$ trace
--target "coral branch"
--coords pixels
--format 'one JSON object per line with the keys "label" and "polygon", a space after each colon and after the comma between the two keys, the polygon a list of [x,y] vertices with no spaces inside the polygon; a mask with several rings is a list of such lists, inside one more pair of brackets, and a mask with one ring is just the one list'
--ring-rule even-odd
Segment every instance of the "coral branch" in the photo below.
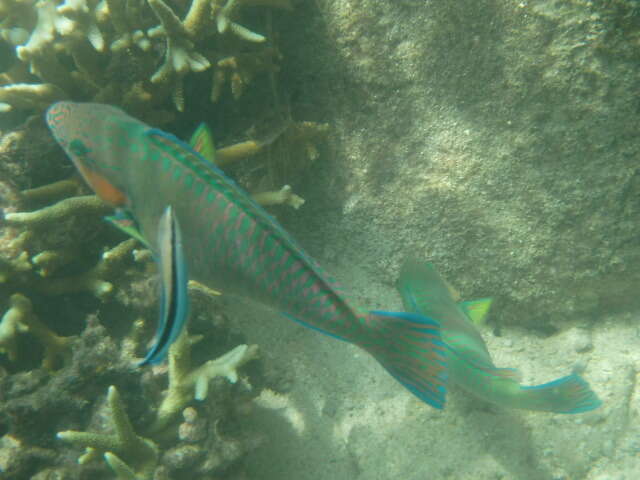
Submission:
{"label": "coral branch", "polygon": [[304,204],[305,200],[301,197],[293,193],[289,185],[285,185],[278,191],[263,192],[254,194],[251,196],[258,204],[265,206],[285,204],[297,209]]}
{"label": "coral branch", "polygon": [[104,459],[120,479],[152,479],[159,455],[159,450],[155,443],[149,439],[136,435],[116,387],[110,386],[108,390],[107,401],[111,414],[111,420],[114,430],[113,434],[71,431],[58,432],[57,437],[62,440],[78,446],[86,448],[86,453],[78,459],[79,463],[83,464],[96,457],[97,453],[104,453]]}
{"label": "coral branch", "polygon": [[70,197],[79,195],[82,190],[82,184],[79,177],[75,176],[69,179],[59,181],[39,187],[20,191],[20,201],[28,205],[35,204],[45,204],[61,200]]}
{"label": "coral branch", "polygon": [[217,102],[221,95],[224,84],[228,81],[231,87],[231,91],[234,98],[237,99],[242,95],[257,73],[262,72],[277,72],[279,68],[275,62],[280,59],[280,54],[274,47],[261,47],[258,51],[243,53],[228,57],[223,58],[216,63],[213,78],[211,94],[211,102]]}
{"label": "coral branch", "polygon": [[29,299],[20,294],[13,294],[10,299],[10,308],[4,315],[0,324],[0,348],[6,351],[11,361],[15,360],[17,354],[15,341],[18,334],[28,332],[35,336],[44,345],[44,352],[42,366],[50,371],[56,367],[58,356],[66,362],[70,361],[71,354],[70,346],[75,338],[59,336],[37,318],[33,312],[32,305]]}
{"label": "coral branch", "polygon": [[167,81],[174,75],[182,76],[190,71],[199,72],[208,69],[211,64],[204,56],[197,52],[188,32],[171,8],[166,5],[162,0],[147,0],[150,6],[160,21],[162,25],[149,31],[150,37],[166,36],[166,42],[165,59],[163,64],[151,78],[151,82],[158,83]]}
{"label": "coral branch", "polygon": [[31,314],[31,304],[26,298],[18,294],[11,296],[10,307],[3,316],[0,322],[0,352],[5,352],[8,356],[10,361],[14,361],[17,357],[17,338],[20,333],[26,332],[28,328],[24,321],[24,317]]}
{"label": "coral branch", "polygon": [[91,195],[69,198],[52,205],[33,212],[28,212],[10,213],[5,216],[7,223],[17,226],[25,226],[36,229],[42,229],[47,228],[64,218],[74,215],[104,215],[111,209],[96,196]]}
{"label": "coral branch", "polygon": [[60,100],[67,99],[68,95],[57,86],[49,83],[38,84],[17,83],[0,87],[0,112],[10,111],[14,108],[25,109],[42,109],[54,102]]}
{"label": "coral branch", "polygon": [[137,244],[137,240],[133,239],[129,239],[124,241],[102,254],[101,258],[97,265],[92,269],[84,273],[74,276],[51,279],[44,279],[36,283],[36,288],[45,293],[52,295],[81,291],[89,291],[95,295],[99,299],[104,300],[113,290],[113,284],[108,280],[116,276],[121,266],[131,255]]}
{"label": "coral branch", "polygon": [[191,364],[191,345],[200,339],[183,334],[172,346],[169,351],[169,385],[167,393],[158,410],[156,421],[152,427],[152,431],[159,431],[165,428],[193,399],[204,400],[207,395],[209,382],[214,378],[221,376],[227,378],[231,383],[235,383],[237,379],[237,369],[248,361],[257,357],[258,350],[256,345],[240,345],[219,358],[211,360],[194,369]]}

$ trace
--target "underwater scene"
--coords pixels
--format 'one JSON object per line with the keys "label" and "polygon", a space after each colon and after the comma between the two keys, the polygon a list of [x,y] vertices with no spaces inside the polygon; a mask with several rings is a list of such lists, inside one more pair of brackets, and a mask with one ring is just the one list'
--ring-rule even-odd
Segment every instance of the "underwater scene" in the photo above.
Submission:
{"label": "underwater scene", "polygon": [[640,2],[633,0],[0,0],[0,480],[634,480],[640,475]]}

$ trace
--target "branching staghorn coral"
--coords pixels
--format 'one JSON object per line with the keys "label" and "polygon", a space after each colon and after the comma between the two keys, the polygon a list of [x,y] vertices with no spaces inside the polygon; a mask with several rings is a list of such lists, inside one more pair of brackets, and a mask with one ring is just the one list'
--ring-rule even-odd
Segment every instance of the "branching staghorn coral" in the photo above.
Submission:
{"label": "branching staghorn coral", "polygon": [[116,52],[131,48],[137,48],[143,51],[148,51],[151,47],[151,43],[144,31],[140,29],[143,25],[141,14],[143,4],[141,1],[133,2],[122,0],[107,0],[98,4],[96,11],[96,16],[100,24],[105,25],[111,24],[113,31],[113,38],[109,47],[112,52]]}
{"label": "branching staghorn coral", "polygon": [[283,204],[291,206],[296,209],[300,208],[304,204],[305,200],[301,197],[292,192],[290,185],[284,185],[279,191],[265,192],[255,194],[251,196],[256,202],[263,206],[275,205],[279,205]]}
{"label": "branching staghorn coral", "polygon": [[[137,243],[133,240],[122,242],[95,259],[105,245],[113,245],[113,239],[102,235],[100,216],[111,210],[93,197],[76,197],[86,191],[74,178],[20,191],[14,186],[12,198],[3,198],[4,215],[0,227],[0,268],[5,289],[25,288],[28,295],[35,301],[40,292],[56,295],[87,290],[102,300],[98,315],[132,305],[122,300],[126,296],[133,298],[140,290],[128,291],[129,284],[121,285],[121,277],[136,278],[135,283],[154,285],[143,278],[141,266],[128,261]],[[68,392],[83,408],[67,408],[73,412],[56,429],[44,434],[46,427],[30,428],[24,420],[22,428],[50,438],[54,432],[68,429],[94,431],[101,430],[87,427],[88,411],[94,411],[95,388],[100,386],[100,393],[111,383],[101,383],[97,378],[130,378],[128,386],[146,381],[162,386],[165,374],[147,375],[123,365],[125,359],[133,359],[148,333],[137,320],[128,331],[129,315],[122,315],[121,323],[112,331],[96,334],[98,342],[80,351],[78,343],[64,337],[65,349],[53,357],[57,368],[62,362],[63,368],[51,376],[42,369],[26,372],[17,370],[27,378],[35,372],[45,385],[59,384],[42,394],[42,405],[54,405],[46,411],[48,417],[57,418],[57,404],[47,399],[78,384],[78,371],[84,372],[83,396]],[[233,422],[233,399],[242,389],[230,389],[224,381],[216,385],[216,391],[209,394],[210,401],[195,403],[200,413],[200,424],[208,422],[206,436],[198,444],[195,436],[177,435],[176,428],[162,429],[152,439],[169,443],[163,445],[171,460],[157,460],[154,474],[184,465],[184,452],[190,449],[198,453],[198,472],[207,472],[193,478],[208,478],[219,475],[257,443],[247,437],[230,435],[224,426]],[[220,358],[184,370],[185,378],[173,383],[169,390],[183,395],[166,395],[177,405],[186,405],[196,398],[204,398],[209,380],[220,375],[233,381],[237,377],[236,369],[255,355],[256,348],[241,345]],[[60,441],[49,450],[53,459],[39,464],[48,466],[37,473],[38,478],[49,478],[45,475],[76,475],[79,471],[85,476],[95,471],[96,465],[71,465],[68,461],[61,466],[58,459],[65,457],[67,447]],[[141,462],[113,452],[104,452],[104,458],[119,478],[150,478]],[[66,297],[66,302],[73,305],[76,315],[74,329],[82,322],[88,304],[96,306],[96,302],[85,302],[86,296]],[[104,344],[109,344],[119,352],[101,356],[99,360],[90,360],[85,351],[100,351]],[[290,202],[294,197],[287,188],[275,193],[270,201]],[[174,413],[173,408],[164,408],[166,425],[176,426],[180,411]],[[144,397],[148,404],[160,403],[158,386]],[[39,183],[37,176],[25,176],[25,180],[14,183],[24,186]],[[30,449],[34,442],[19,435],[23,451]],[[41,316],[57,331],[56,321],[69,319]],[[149,317],[150,306],[131,315]],[[73,368],[65,361],[72,350],[75,358]],[[40,149],[37,153],[48,160],[50,151]],[[6,256],[8,243],[17,255]],[[0,419],[4,421],[2,399],[0,394]],[[196,286],[199,292],[211,293],[205,286]],[[147,289],[147,303],[152,304],[151,289]],[[22,331],[22,323],[12,320],[13,326]],[[37,336],[37,328],[33,327],[26,332]],[[29,472],[18,478],[36,478]],[[111,296],[115,286],[119,286],[116,296]],[[18,363],[22,360],[24,352],[20,351]],[[177,472],[175,476],[158,478],[181,478]],[[88,317],[97,317],[95,309]],[[148,425],[152,422],[141,421],[140,425]],[[139,418],[137,414],[131,413],[131,418]],[[213,410],[216,416],[206,416]],[[173,403],[164,401],[165,407]]]}
{"label": "branching staghorn coral", "polygon": [[[4,257],[4,268],[0,268],[2,281],[27,285],[31,288],[47,294],[55,295],[80,291],[89,291],[102,300],[113,291],[113,286],[110,280],[116,277],[124,262],[129,259],[136,245],[135,240],[129,239],[104,252],[95,266],[87,271],[77,274],[57,277],[53,275],[56,270],[74,261],[78,253],[72,244],[64,245],[57,245],[33,254],[28,254],[32,240],[38,238],[40,243],[47,243],[47,237],[42,238],[45,232],[49,234],[59,228],[64,228],[65,222],[72,220],[78,228],[83,228],[82,218],[100,217],[111,209],[95,196],[79,196],[64,199],[56,203],[32,212],[9,213],[5,215],[5,222],[10,226],[21,230],[17,237],[9,242],[15,243],[14,251],[20,252],[14,257]],[[27,201],[41,200],[71,193],[78,187],[70,180],[22,192],[21,196]],[[69,231],[65,229],[64,240],[68,242]]]}
{"label": "branching staghorn coral", "polygon": [[107,213],[111,208],[94,195],[87,195],[67,198],[55,204],[33,212],[29,212],[9,213],[5,215],[5,219],[10,225],[27,227],[37,229],[46,229],[59,222],[64,218],[69,216],[88,215],[99,215]]}
{"label": "branching staghorn coral", "polygon": [[80,196],[83,189],[81,179],[77,176],[67,179],[58,181],[38,187],[24,190],[19,193],[19,197],[20,203],[27,206],[51,204],[69,197]]}
{"label": "branching staghorn coral", "polygon": [[56,334],[33,314],[32,305],[28,298],[20,294],[13,294],[10,299],[10,307],[0,321],[0,351],[5,351],[12,362],[17,358],[16,339],[19,334],[29,332],[38,339],[44,348],[42,366],[46,369],[51,371],[59,364],[58,360],[59,356],[64,362],[68,362],[71,356],[71,348],[74,337],[64,337]]}
{"label": "branching staghorn coral", "polygon": [[[265,42],[266,37],[247,28],[236,22],[240,9],[255,6],[291,9],[289,0],[193,0],[184,11],[182,2],[170,0],[1,0],[0,7],[0,37],[6,42],[15,46],[16,63],[0,77],[0,112],[12,109],[41,110],[53,101],[63,99],[91,100],[121,105],[136,114],[147,117],[155,110],[156,121],[159,105],[170,96],[178,110],[184,109],[183,77],[191,72],[202,72],[222,58],[240,54],[242,42],[252,44]],[[225,35],[231,31],[239,42],[229,42]],[[268,71],[273,68],[266,63],[257,67]],[[181,20],[178,13],[183,11],[185,17]]]}
{"label": "branching staghorn coral", "polygon": [[165,57],[164,62],[151,78],[151,82],[156,83],[174,82],[172,97],[176,108],[180,111],[184,110],[183,76],[190,72],[200,72],[210,68],[210,62],[202,55],[196,51],[190,33],[172,10],[161,0],[148,0],[149,4],[162,24],[148,32],[151,37],[166,36]]}
{"label": "branching staghorn coral", "polygon": [[185,331],[169,350],[169,384],[167,392],[159,407],[156,420],[150,430],[157,433],[167,427],[176,417],[193,399],[204,400],[207,396],[209,382],[214,378],[222,376],[228,379],[232,384],[237,381],[237,369],[249,361],[257,357],[258,350],[256,345],[239,345],[219,358],[208,361],[197,367],[193,367],[191,363],[191,346],[201,338],[189,336]]}
{"label": "branching staghorn coral", "polygon": [[[97,264],[90,270],[74,276],[61,277],[56,279],[46,278],[37,283],[36,288],[45,293],[53,295],[82,291],[88,291],[98,298],[103,300],[112,293],[114,286],[108,279],[115,278],[125,262],[130,260],[137,243],[135,239],[128,239],[103,253]],[[33,262],[46,272],[46,265],[57,260],[59,255],[63,257],[64,253],[52,252],[53,259],[41,258],[43,254],[49,252],[44,252],[34,257]]]}
{"label": "branching staghorn coral", "polygon": [[[258,156],[257,161],[264,166],[261,172],[255,168],[247,175],[239,174],[240,180],[252,192],[270,191],[269,198],[274,199],[278,198],[277,191],[271,191],[275,187],[299,180],[302,174],[307,171],[319,156],[317,145],[329,135],[329,124],[305,121],[279,120],[269,121],[266,133],[255,132],[256,128],[249,132],[250,140],[219,149],[216,153],[217,162],[225,165],[250,156]],[[298,199],[292,198],[293,203],[287,199],[285,203],[297,208]],[[254,192],[253,196],[260,204],[262,194]],[[274,129],[272,123],[281,125]],[[254,180],[255,172],[259,178]],[[281,190],[281,195],[287,193]],[[266,205],[270,204],[268,199]]]}
{"label": "branching staghorn coral", "polygon": [[61,89],[55,85],[49,83],[43,84],[16,83],[0,87],[0,113],[8,111],[13,107],[18,109],[33,110],[44,110],[47,106],[56,101],[65,99],[69,96]]}
{"label": "branching staghorn coral", "polygon": [[86,448],[86,452],[78,460],[79,464],[84,464],[103,454],[105,460],[119,479],[128,480],[147,480],[152,478],[158,462],[159,450],[156,444],[151,440],[137,435],[132,426],[116,387],[110,385],[107,396],[107,401],[110,411],[114,434],[71,431],[58,432],[58,438],[66,442]]}
{"label": "branching staghorn coral", "polygon": [[[58,438],[66,442],[86,449],[85,453],[78,459],[78,463],[84,465],[101,455],[114,472],[118,478],[141,480],[154,478],[159,465],[159,450],[154,439],[165,442],[175,434],[179,440],[192,444],[191,449],[203,449],[213,441],[218,443],[218,448],[222,447],[219,433],[215,430],[204,429],[203,421],[195,422],[197,414],[194,408],[184,410],[194,399],[203,400],[207,397],[208,384],[214,377],[224,377],[234,384],[238,377],[237,369],[244,364],[257,356],[257,346],[239,345],[221,357],[206,362],[198,367],[191,367],[191,347],[198,339],[185,334],[171,347],[168,367],[169,383],[168,389],[157,411],[155,420],[148,431],[148,438],[136,434],[126,413],[126,409],[115,387],[108,387],[107,404],[110,413],[109,422],[113,427],[113,433],[100,433],[73,431],[64,431],[57,434]],[[182,411],[188,425],[182,425],[179,432],[166,428],[174,424]],[[138,339],[142,329],[142,321],[136,321],[131,334]],[[131,353],[138,342],[127,340],[124,349]],[[210,465],[206,468],[214,469],[216,465]],[[169,463],[175,463],[176,458],[172,458]],[[231,443],[238,441],[230,439]]]}
{"label": "branching staghorn coral", "polygon": [[239,99],[257,74],[264,72],[274,73],[278,71],[277,61],[281,60],[281,55],[275,48],[267,46],[251,52],[245,52],[220,59],[215,63],[212,86],[210,97],[212,102],[217,102],[221,97],[224,85],[228,82],[230,86],[232,95],[234,99]]}
{"label": "branching staghorn coral", "polygon": [[17,337],[22,333],[28,331],[28,327],[24,322],[25,315],[29,315],[31,306],[28,306],[28,312],[26,312],[21,298],[14,298],[15,296],[11,299],[11,306],[5,313],[0,321],[0,352],[7,354],[10,361],[14,361],[17,357]]}

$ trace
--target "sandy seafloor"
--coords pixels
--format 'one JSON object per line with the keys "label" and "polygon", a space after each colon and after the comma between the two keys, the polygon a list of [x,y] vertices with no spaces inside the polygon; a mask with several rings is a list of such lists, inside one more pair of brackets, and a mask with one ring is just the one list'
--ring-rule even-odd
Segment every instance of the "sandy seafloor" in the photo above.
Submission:
{"label": "sandy seafloor", "polygon": [[[250,420],[259,422],[267,435],[267,443],[248,457],[250,478],[274,479],[291,478],[320,480],[329,479],[607,479],[632,479],[640,467],[640,442],[636,427],[640,400],[635,377],[640,357],[638,350],[638,313],[606,317],[590,333],[575,327],[545,340],[520,328],[505,328],[499,338],[485,331],[485,338],[497,364],[521,369],[525,384],[543,383],[569,373],[572,367],[589,364],[585,376],[605,404],[599,410],[581,415],[565,415],[509,410],[488,405],[455,388],[451,388],[445,411],[437,411],[419,401],[398,384],[370,357],[355,347],[323,336],[264,311],[244,306],[234,308],[236,318],[251,340],[259,343],[267,360],[290,373],[294,378],[291,391],[278,399],[267,395],[259,401],[265,406]],[[364,272],[351,268],[344,272],[337,268],[339,276],[367,289],[367,296],[376,293],[392,308],[399,306],[390,289],[378,284]]]}

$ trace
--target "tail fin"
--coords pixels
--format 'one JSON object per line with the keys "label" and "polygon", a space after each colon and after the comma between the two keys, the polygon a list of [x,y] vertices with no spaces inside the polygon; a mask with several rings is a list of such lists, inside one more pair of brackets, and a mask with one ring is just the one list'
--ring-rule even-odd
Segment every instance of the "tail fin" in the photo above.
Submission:
{"label": "tail fin", "polygon": [[520,392],[519,399],[522,403],[521,407],[536,410],[547,411],[556,413],[573,414],[581,413],[593,410],[601,406],[602,402],[598,397],[591,389],[589,385],[583,378],[576,374],[572,374],[547,383],[535,386],[524,386],[520,387]]}
{"label": "tail fin", "polygon": [[377,359],[385,369],[410,391],[423,401],[437,409],[442,409],[445,403],[447,375],[444,344],[441,340],[438,323],[424,316],[417,314],[380,311],[371,311],[366,321],[373,330],[367,341],[358,343]]}

